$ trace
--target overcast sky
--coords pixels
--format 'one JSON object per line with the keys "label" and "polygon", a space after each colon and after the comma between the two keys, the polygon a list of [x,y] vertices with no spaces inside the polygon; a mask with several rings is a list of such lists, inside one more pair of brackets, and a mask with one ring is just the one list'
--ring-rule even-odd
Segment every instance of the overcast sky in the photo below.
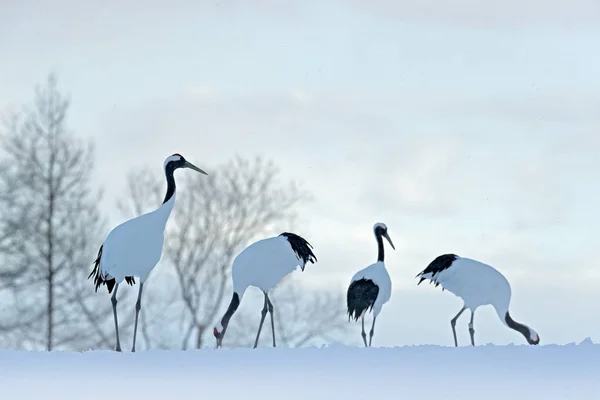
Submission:
{"label": "overcast sky", "polygon": [[[512,317],[537,329],[543,344],[579,341],[589,336],[600,341],[600,271],[598,266],[600,142],[600,25],[600,4],[596,0],[414,1],[395,0],[213,1],[116,1],[94,2],[22,0],[0,5],[0,110],[7,111],[30,101],[35,83],[42,82],[50,71],[58,72],[60,88],[72,96],[70,126],[80,134],[96,139],[98,179],[106,188],[105,209],[109,214],[125,183],[124,169],[161,168],[165,157],[177,151],[206,171],[235,155],[269,157],[281,167],[283,178],[300,181],[314,195],[314,202],[302,210],[301,232],[314,246],[319,260],[298,277],[329,290],[345,290],[352,275],[377,258],[372,224],[385,221],[397,250],[388,252],[387,263],[395,291],[378,320],[376,345],[453,344],[449,321],[461,307],[460,299],[426,284],[417,287],[414,276],[439,254],[450,252],[487,262],[501,270],[513,285]],[[523,337],[502,325],[492,308],[480,308],[475,321],[478,343],[524,343]],[[468,344],[467,313],[458,324],[462,344]],[[352,333],[360,340],[358,323]]]}

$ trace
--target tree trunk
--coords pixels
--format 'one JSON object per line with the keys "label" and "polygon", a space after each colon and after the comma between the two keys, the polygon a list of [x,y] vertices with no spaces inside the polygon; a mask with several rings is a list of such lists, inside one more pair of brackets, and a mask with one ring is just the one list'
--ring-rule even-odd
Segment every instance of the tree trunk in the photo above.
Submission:
{"label": "tree trunk", "polygon": [[54,324],[53,317],[54,283],[53,249],[52,212],[53,214],[53,196],[50,196],[50,204],[49,211],[47,241],[48,241],[47,268],[48,266],[47,291],[47,350],[51,351],[53,347],[53,328]]}
{"label": "tree trunk", "polygon": [[55,158],[54,149],[51,149],[52,153],[50,159],[48,186],[49,191],[48,196],[47,239],[47,247],[48,251],[47,258],[48,276],[47,285],[48,283],[47,293],[48,297],[47,302],[47,350],[50,351],[53,349],[53,341],[54,313],[53,309],[54,295],[54,272],[53,258],[54,253],[53,244],[53,227],[54,205],[55,196],[54,187],[54,164]]}
{"label": "tree trunk", "polygon": [[53,299],[54,295],[53,290],[53,282],[54,278],[51,264],[49,264],[48,279],[48,294],[47,292],[48,297],[47,316],[48,316],[47,321],[48,324],[47,329],[47,350],[51,351],[53,347]]}

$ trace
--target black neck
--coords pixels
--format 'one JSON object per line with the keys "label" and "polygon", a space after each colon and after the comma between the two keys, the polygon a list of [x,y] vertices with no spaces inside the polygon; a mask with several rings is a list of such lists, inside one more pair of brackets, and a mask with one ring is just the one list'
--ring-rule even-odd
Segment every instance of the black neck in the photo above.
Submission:
{"label": "black neck", "polygon": [[382,262],[384,261],[384,246],[382,236],[381,234],[376,234],[376,238],[378,246],[378,256],[377,261]]}
{"label": "black neck", "polygon": [[240,302],[239,295],[235,292],[234,291],[232,298],[232,299],[226,312],[222,318],[221,323],[223,330],[225,330],[232,316],[236,311],[239,306]]}
{"label": "black neck", "polygon": [[513,320],[510,315],[508,311],[505,316],[505,320],[508,326],[509,327],[519,332],[529,341],[530,332],[528,328],[528,327]]}
{"label": "black neck", "polygon": [[174,176],[174,169],[171,165],[171,163],[166,166],[165,171],[166,178],[167,182],[167,189],[165,197],[163,201],[163,204],[170,200],[174,194],[175,193],[176,187]]}

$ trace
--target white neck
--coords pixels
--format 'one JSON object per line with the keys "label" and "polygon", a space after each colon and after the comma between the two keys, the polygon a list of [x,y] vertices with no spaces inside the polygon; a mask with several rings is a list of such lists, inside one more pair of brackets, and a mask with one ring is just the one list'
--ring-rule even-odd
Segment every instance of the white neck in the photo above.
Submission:
{"label": "white neck", "polygon": [[169,218],[172,210],[175,204],[176,192],[175,192],[168,201],[164,203],[156,210],[152,213],[162,222],[162,227],[164,231],[164,229]]}
{"label": "white neck", "polygon": [[242,283],[236,282],[234,279],[233,284],[233,290],[238,294],[240,302],[241,302],[245,292],[250,285],[249,285],[246,283]]}
{"label": "white neck", "polygon": [[504,325],[508,327],[508,325],[505,319],[506,314],[509,312],[509,307],[504,304],[493,304],[493,306],[499,318]]}

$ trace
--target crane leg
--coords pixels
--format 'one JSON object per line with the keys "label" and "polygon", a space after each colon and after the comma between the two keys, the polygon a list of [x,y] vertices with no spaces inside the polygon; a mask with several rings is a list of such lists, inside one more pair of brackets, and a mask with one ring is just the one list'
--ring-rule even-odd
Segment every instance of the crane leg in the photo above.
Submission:
{"label": "crane leg", "polygon": [[473,324],[474,318],[474,311],[471,311],[471,317],[469,325],[469,330],[471,341],[472,346],[475,346],[474,338],[474,334],[475,332]]}
{"label": "crane leg", "polygon": [[374,328],[376,320],[376,316],[374,316],[371,331],[370,329],[369,340],[369,347],[371,347],[372,340],[374,333]]}
{"label": "crane leg", "polygon": [[267,312],[267,298],[265,295],[265,300],[263,308],[261,312],[261,319],[254,346],[253,348],[256,348],[258,344],[258,342],[263,325]]}
{"label": "crane leg", "polygon": [[273,306],[268,296],[269,295],[265,293],[265,297],[267,302],[268,311],[270,315],[272,331],[273,347],[277,347],[276,346],[275,330],[274,323],[273,310]]}
{"label": "crane leg", "polygon": [[133,341],[132,352],[135,352],[136,338],[137,333],[138,321],[139,312],[141,308],[141,301],[143,286],[143,282],[140,281],[140,286],[138,294],[138,296],[135,307],[136,312],[135,316],[134,329]]}
{"label": "crane leg", "polygon": [[457,320],[466,309],[466,308],[464,305],[463,307],[458,313],[451,321],[451,325],[454,339],[455,347],[458,347],[458,343],[457,338],[455,326],[456,326],[456,322]]}
{"label": "crane leg", "polygon": [[111,297],[111,301],[113,309],[113,313],[115,326],[116,340],[116,351],[121,352],[121,349],[119,337],[118,323],[117,312],[117,297],[116,297],[119,284],[117,283],[116,282],[113,293]]}
{"label": "crane leg", "polygon": [[364,313],[362,316],[362,332],[361,334],[366,348],[367,347],[368,347],[366,339],[366,335],[364,327]]}

